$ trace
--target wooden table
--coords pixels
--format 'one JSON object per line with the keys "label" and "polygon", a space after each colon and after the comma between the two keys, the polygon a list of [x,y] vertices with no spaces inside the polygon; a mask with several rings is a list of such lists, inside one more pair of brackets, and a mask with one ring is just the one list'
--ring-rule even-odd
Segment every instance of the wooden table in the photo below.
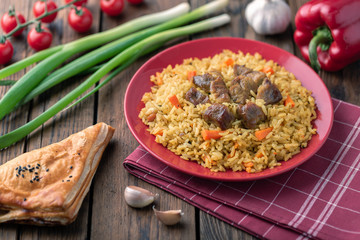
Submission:
{"label": "wooden table", "polygon": [[[138,68],[152,56],[159,51],[142,58],[121,73],[98,93],[68,111],[59,114],[33,133],[26,139],[7,149],[0,152],[0,161],[3,163],[25,152],[56,142],[97,122],[103,121],[116,128],[115,134],[103,157],[102,161],[93,180],[91,189],[83,203],[76,221],[68,226],[62,227],[37,227],[24,225],[4,224],[0,226],[0,239],[162,239],[252,239],[256,238],[215,218],[170,194],[130,175],[122,166],[122,162],[138,145],[128,128],[124,117],[123,106],[125,90],[131,78]],[[254,39],[272,44],[300,57],[299,49],[295,45],[292,37],[294,30],[294,21],[288,28],[286,32],[280,35],[270,36],[257,35],[247,23],[244,16],[245,7],[251,1],[241,0],[231,0],[226,10],[232,17],[231,24],[211,31],[176,40],[159,50],[160,51],[173,44],[200,38],[218,36],[230,36]],[[128,207],[124,201],[123,194],[125,187],[131,185],[136,185],[160,194],[159,205],[163,209],[181,209],[185,213],[181,223],[172,227],[167,227],[157,221],[150,207],[138,210]],[[144,4],[137,6],[126,5],[123,14],[118,17],[111,18],[101,13],[99,6],[99,0],[88,0],[88,6],[93,14],[94,22],[90,33],[106,30],[142,15],[167,9],[185,0],[145,0]],[[73,88],[80,81],[72,80],[54,88],[0,121],[0,135],[20,126],[42,112],[57,101]],[[360,105],[360,86],[359,82],[360,62],[358,61],[341,71],[333,73],[321,72],[321,76],[333,97],[355,104]],[[68,27],[67,18],[68,8],[59,12],[57,20],[48,26],[54,35],[53,46],[74,40],[87,35],[77,33]],[[32,7],[35,0],[1,0],[0,15],[4,14],[10,5],[14,5],[16,9],[24,14],[27,20],[33,18]],[[34,53],[26,43],[26,30],[22,37],[11,40],[15,49],[12,63]],[[302,0],[288,1],[294,18],[297,8],[307,1]],[[189,0],[190,5],[194,8],[208,2],[204,0]],[[23,71],[8,78],[15,80],[19,79],[26,71]],[[7,91],[8,87],[0,87],[0,97]],[[57,0],[57,5],[62,5],[64,1]]]}

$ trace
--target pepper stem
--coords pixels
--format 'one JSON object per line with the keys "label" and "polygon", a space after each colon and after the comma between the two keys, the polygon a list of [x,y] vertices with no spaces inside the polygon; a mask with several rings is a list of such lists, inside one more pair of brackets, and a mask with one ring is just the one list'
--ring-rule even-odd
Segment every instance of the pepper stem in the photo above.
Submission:
{"label": "pepper stem", "polygon": [[311,67],[317,72],[319,72],[321,68],[320,64],[318,60],[317,49],[318,46],[320,46],[321,50],[325,51],[329,49],[330,45],[333,41],[333,40],[330,29],[326,26],[322,26],[313,31],[313,36],[314,36],[310,42],[309,47],[309,56]]}

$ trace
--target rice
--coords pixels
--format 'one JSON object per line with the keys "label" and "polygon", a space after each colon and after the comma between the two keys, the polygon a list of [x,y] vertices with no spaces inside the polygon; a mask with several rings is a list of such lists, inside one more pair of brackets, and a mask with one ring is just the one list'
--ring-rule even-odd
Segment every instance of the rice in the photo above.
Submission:
{"label": "rice", "polygon": [[[281,165],[281,161],[286,161],[299,152],[301,148],[307,147],[307,143],[316,132],[311,123],[316,117],[316,107],[314,99],[311,95],[311,91],[307,90],[295,76],[271,60],[267,61],[258,53],[253,55],[233,52],[225,49],[223,52],[212,57],[200,59],[195,58],[185,59],[182,64],[165,68],[162,72],[152,76],[150,80],[155,83],[150,92],[144,94],[142,100],[145,104],[139,115],[143,122],[149,127],[148,131],[156,136],[156,141],[185,160],[197,161],[197,163],[215,172],[229,169],[236,171],[258,172],[268,168],[272,168]],[[195,85],[188,78],[188,72],[196,71],[196,75],[201,75],[213,70],[221,72],[228,87],[234,76],[233,66],[225,64],[230,57],[236,64],[243,65],[256,71],[261,71],[265,66],[269,66],[274,70],[274,74],[268,73],[267,75],[271,82],[275,84],[281,92],[283,98],[279,103],[266,105],[262,99],[256,99],[256,95],[252,92],[252,97],[248,101],[252,101],[260,107],[267,116],[267,120],[259,124],[256,129],[245,129],[240,120],[235,120],[230,128],[221,133],[222,137],[218,139],[204,140],[201,134],[202,129],[221,130],[214,125],[207,123],[202,117],[203,113],[212,103],[200,104],[195,106],[184,98],[187,91]],[[256,139],[255,132],[270,127],[274,129],[262,140]],[[176,95],[182,108],[175,108],[168,99],[171,95]],[[224,103],[235,116],[238,103],[234,103]],[[295,107],[283,104],[288,95],[295,103]],[[208,97],[213,101],[212,94]]]}

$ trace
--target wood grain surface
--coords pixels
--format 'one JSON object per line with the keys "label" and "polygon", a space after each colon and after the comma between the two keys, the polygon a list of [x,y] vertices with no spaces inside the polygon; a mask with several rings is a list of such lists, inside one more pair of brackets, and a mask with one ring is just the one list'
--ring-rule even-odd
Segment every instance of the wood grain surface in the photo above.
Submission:
{"label": "wood grain surface", "polygon": [[[94,179],[89,193],[85,199],[75,222],[65,227],[39,227],[23,225],[7,224],[0,225],[0,239],[128,239],[258,239],[245,232],[219,220],[170,194],[130,175],[122,166],[123,161],[138,145],[128,128],[124,117],[123,106],[124,97],[127,86],[135,72],[152,56],[170,46],[182,42],[206,37],[223,36],[241,37],[266,42],[279,47],[301,58],[300,53],[293,40],[293,34],[295,27],[293,19],[285,33],[272,36],[264,36],[256,34],[246,21],[244,15],[245,7],[251,1],[241,0],[231,0],[225,11],[231,15],[231,24],[206,32],[175,40],[158,50],[141,58],[117,76],[97,93],[71,109],[58,114],[25,139],[0,152],[0,162],[4,163],[25,152],[56,142],[97,122],[105,122],[116,128],[116,132],[103,157]],[[55,21],[48,25],[54,37],[53,46],[71,41],[92,33],[100,32],[114,27],[134,18],[147,14],[167,9],[180,3],[185,0],[145,0],[143,4],[137,6],[126,3],[124,11],[119,17],[109,17],[100,11],[99,0],[88,0],[87,6],[93,14],[94,20],[90,33],[78,34],[68,27],[67,16],[69,9],[60,11]],[[18,127],[37,116],[76,86],[82,79],[74,78],[51,89],[9,115],[0,121],[0,134],[2,135]],[[338,72],[332,73],[321,71],[320,75],[333,97],[355,104],[360,106],[360,62],[358,61]],[[156,219],[151,208],[135,209],[128,207],[123,198],[124,188],[130,185],[136,185],[161,195],[156,201],[157,208],[161,210],[182,209],[184,216],[180,224],[170,227],[165,226]],[[36,0],[1,0],[0,11],[1,17],[11,4],[28,19],[33,19],[32,6]],[[19,38],[11,39],[15,50],[11,64],[34,53],[26,43],[26,33],[34,26],[30,26]],[[288,1],[294,18],[298,8],[307,1],[304,0]],[[189,0],[191,7],[195,8],[208,2],[204,0]],[[29,68],[6,79],[18,80]],[[0,87],[0,98],[10,87]],[[64,4],[64,0],[55,0],[58,5]]]}

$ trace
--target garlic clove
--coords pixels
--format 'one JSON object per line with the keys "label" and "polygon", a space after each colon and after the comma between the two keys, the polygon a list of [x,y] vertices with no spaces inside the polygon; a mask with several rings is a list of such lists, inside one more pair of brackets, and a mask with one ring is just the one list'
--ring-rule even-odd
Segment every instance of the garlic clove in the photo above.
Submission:
{"label": "garlic clove", "polygon": [[125,188],[125,190],[124,195],[126,203],[132,207],[137,208],[141,208],[147,206],[153,202],[158,195],[151,192],[145,189],[135,186],[129,186]]}
{"label": "garlic clove", "polygon": [[155,215],[158,219],[159,220],[166,225],[173,225],[177,223],[181,220],[181,218],[184,213],[180,210],[176,210],[160,211],[156,209],[155,210],[155,206],[153,206],[153,210],[155,214]]}

